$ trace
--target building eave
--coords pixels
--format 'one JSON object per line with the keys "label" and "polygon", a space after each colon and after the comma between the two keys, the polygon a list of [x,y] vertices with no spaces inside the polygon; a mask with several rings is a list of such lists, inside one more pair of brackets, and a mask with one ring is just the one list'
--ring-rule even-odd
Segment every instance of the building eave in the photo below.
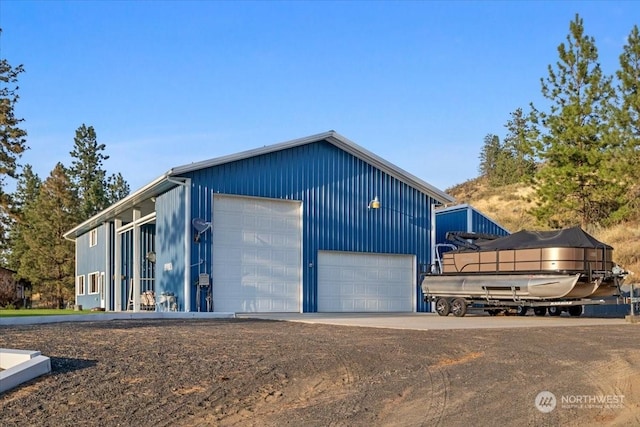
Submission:
{"label": "building eave", "polygon": [[79,236],[102,224],[106,223],[120,217],[125,213],[145,203],[149,203],[152,198],[178,185],[176,182],[172,182],[166,173],[143,187],[88,219],[65,233],[63,237],[69,240],[74,240]]}

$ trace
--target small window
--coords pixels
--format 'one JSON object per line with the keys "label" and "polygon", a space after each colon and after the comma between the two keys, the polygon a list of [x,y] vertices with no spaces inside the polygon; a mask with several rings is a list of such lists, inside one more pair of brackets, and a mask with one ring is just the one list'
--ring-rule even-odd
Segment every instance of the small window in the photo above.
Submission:
{"label": "small window", "polygon": [[99,273],[95,272],[96,273],[90,273],[88,277],[88,293],[91,294],[95,294],[99,292],[98,279],[99,281]]}
{"label": "small window", "polygon": [[97,245],[98,235],[98,230],[96,229],[94,229],[90,231],[90,237],[89,235],[90,241],[90,247],[96,246]]}
{"label": "small window", "polygon": [[76,277],[76,294],[79,295],[84,295],[85,293],[85,279],[84,275],[82,275]]}

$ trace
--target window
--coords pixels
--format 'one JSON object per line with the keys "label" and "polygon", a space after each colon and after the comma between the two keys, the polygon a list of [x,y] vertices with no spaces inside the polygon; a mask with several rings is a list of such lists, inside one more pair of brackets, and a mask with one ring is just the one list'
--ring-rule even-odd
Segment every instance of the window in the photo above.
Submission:
{"label": "window", "polygon": [[85,293],[85,279],[84,275],[82,275],[76,277],[76,294],[79,295],[84,295]]}
{"label": "window", "polygon": [[94,273],[90,273],[88,277],[88,293],[91,294],[97,294],[99,291],[98,281],[99,279],[99,274],[100,273],[96,272]]}
{"label": "window", "polygon": [[90,247],[92,247],[97,245],[98,235],[98,230],[96,229],[94,229],[90,231],[89,241],[90,239]]}

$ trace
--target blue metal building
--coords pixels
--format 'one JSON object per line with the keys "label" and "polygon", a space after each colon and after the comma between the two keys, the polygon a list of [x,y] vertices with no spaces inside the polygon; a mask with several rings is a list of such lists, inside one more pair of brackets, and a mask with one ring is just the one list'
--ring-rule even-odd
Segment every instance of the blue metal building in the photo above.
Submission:
{"label": "blue metal building", "polygon": [[446,241],[446,233],[450,231],[456,231],[492,234],[502,236],[510,234],[510,232],[499,224],[468,204],[457,205],[436,209],[435,214],[436,217],[435,238],[436,243],[451,243]]}
{"label": "blue metal building", "polygon": [[431,263],[436,231],[434,227],[435,206],[453,202],[450,196],[334,132],[330,132],[175,168],[66,233],[65,237],[76,241],[76,303],[88,308],[99,307],[115,311],[153,309],[188,311],[255,312],[327,312],[427,311],[419,291],[419,275]]}

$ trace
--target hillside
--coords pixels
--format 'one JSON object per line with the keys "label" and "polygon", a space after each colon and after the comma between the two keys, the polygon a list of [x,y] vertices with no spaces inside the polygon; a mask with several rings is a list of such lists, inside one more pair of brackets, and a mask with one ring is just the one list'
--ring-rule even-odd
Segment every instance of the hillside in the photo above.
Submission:
{"label": "hillside", "polygon": [[[535,206],[535,194],[534,189],[524,184],[516,184],[499,187],[490,187],[484,178],[477,178],[457,185],[445,191],[455,198],[458,203],[468,203],[512,232],[524,229],[531,230],[545,230],[528,211]],[[606,228],[594,228],[586,230],[596,238],[614,247],[615,261],[628,270],[636,273],[626,280],[640,283],[640,221],[636,220]]]}

